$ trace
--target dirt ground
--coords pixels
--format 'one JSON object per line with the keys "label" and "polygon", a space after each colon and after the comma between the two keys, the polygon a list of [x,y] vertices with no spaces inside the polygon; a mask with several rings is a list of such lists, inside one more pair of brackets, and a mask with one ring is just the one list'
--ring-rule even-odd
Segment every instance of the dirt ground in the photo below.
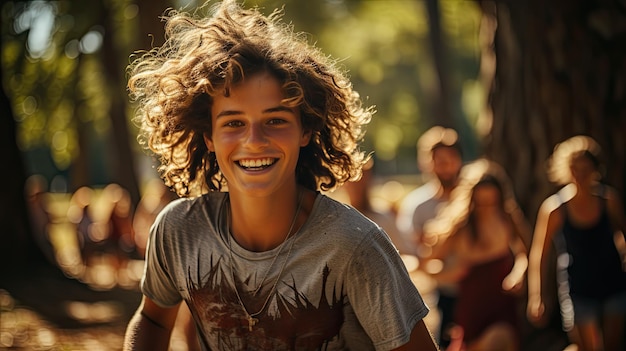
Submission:
{"label": "dirt ground", "polygon": [[138,306],[141,296],[137,289],[114,287],[110,289],[97,290],[75,279],[67,277],[58,269],[52,266],[43,266],[30,269],[28,273],[17,276],[3,277],[0,283],[0,350],[121,350],[124,330],[128,321]]}
{"label": "dirt ground", "polygon": [[[0,277],[0,350],[81,351],[115,351],[122,350],[124,332],[129,321],[135,312],[141,300],[138,283],[137,271],[131,278],[119,279],[112,285],[106,285],[106,279],[101,279],[111,276],[110,267],[105,266],[95,267],[91,275],[98,275],[101,281],[93,280],[89,282],[67,276],[62,270],[49,264],[29,269],[26,274]],[[183,327],[177,325],[173,332],[169,350],[174,351],[191,351],[185,340]],[[136,261],[134,270],[140,269],[144,261]]]}

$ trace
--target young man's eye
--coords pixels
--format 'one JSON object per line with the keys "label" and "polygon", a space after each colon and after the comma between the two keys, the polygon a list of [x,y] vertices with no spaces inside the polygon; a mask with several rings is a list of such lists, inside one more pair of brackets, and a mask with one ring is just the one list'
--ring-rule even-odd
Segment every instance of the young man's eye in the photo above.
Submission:
{"label": "young man's eye", "polygon": [[280,118],[273,118],[268,121],[268,124],[273,125],[278,125],[283,124],[288,122],[284,119]]}
{"label": "young man's eye", "polygon": [[224,124],[224,126],[229,127],[239,127],[243,125],[242,121],[234,120],[233,121],[229,121]]}

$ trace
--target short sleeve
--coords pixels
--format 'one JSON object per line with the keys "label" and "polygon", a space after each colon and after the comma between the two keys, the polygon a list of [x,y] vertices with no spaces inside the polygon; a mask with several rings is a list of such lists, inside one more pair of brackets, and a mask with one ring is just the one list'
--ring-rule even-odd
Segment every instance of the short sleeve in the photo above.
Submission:
{"label": "short sleeve", "polygon": [[141,283],[141,291],[146,296],[162,307],[169,307],[178,304],[182,299],[174,281],[173,281],[167,253],[171,250],[171,244],[165,239],[167,234],[172,234],[167,232],[165,222],[166,215],[163,211],[157,218],[150,230],[150,235],[147,244],[144,271]]}
{"label": "short sleeve", "polygon": [[347,292],[356,316],[370,338],[377,350],[387,350],[396,348],[408,342],[411,332],[417,321],[423,319],[429,311],[417,289],[411,279],[398,253],[384,233],[374,229],[359,244],[349,265]]}

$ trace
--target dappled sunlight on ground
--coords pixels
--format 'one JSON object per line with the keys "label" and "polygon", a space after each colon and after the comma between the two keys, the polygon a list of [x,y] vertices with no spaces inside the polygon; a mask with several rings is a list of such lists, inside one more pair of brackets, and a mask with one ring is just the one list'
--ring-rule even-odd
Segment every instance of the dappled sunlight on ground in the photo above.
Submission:
{"label": "dappled sunlight on ground", "polygon": [[[124,333],[129,320],[139,305],[140,300],[139,283],[143,272],[144,262],[140,253],[120,244],[126,237],[131,218],[112,219],[115,209],[114,202],[119,200],[119,193],[114,187],[110,197],[104,196],[101,189],[85,189],[78,194],[43,193],[31,202],[31,213],[36,220],[35,227],[41,229],[35,234],[37,243],[51,264],[45,268],[38,268],[21,274],[3,278],[0,287],[0,350],[67,350],[110,351],[122,349]],[[172,334],[170,351],[188,351],[184,328],[177,324]],[[118,229],[117,237],[111,241],[112,233]]]}
{"label": "dappled sunlight on ground", "polygon": [[[37,350],[106,351],[115,351],[122,350],[123,338],[128,318],[127,306],[116,300],[88,302],[80,301],[72,301],[64,302],[62,307],[69,317],[83,324],[83,326],[70,328],[57,326],[30,307],[22,305],[5,290],[0,289],[0,350]],[[171,351],[189,351],[182,327],[177,326],[173,333],[170,347]]]}
{"label": "dappled sunlight on ground", "polygon": [[[96,328],[74,329],[60,329],[44,319],[37,313],[26,307],[16,305],[16,301],[5,290],[0,290],[0,348],[7,348],[21,350],[121,350],[123,335],[119,326],[111,325],[103,325]],[[92,305],[79,302],[73,302],[66,307],[80,319],[92,321],[108,322],[114,319],[118,319],[120,314],[119,306],[112,302],[98,302]]]}

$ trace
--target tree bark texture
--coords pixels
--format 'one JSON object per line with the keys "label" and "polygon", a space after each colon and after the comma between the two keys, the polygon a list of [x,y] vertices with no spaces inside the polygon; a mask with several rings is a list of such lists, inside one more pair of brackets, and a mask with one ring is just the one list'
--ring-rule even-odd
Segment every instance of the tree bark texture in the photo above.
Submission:
{"label": "tree bark texture", "polygon": [[0,88],[0,109],[3,113],[0,128],[3,134],[0,138],[1,148],[3,150],[5,170],[0,178],[2,180],[3,188],[0,198],[0,253],[0,276],[7,274],[17,274],[33,264],[46,262],[46,258],[35,244],[30,225],[25,195],[26,174],[21,153],[18,147],[15,130],[16,126],[10,101],[4,89]]}
{"label": "tree bark texture", "polygon": [[429,127],[435,124],[450,128],[454,127],[454,120],[451,109],[452,104],[449,83],[449,75],[446,45],[447,41],[444,38],[441,27],[441,17],[438,0],[427,0],[426,4],[428,12],[429,33],[431,48],[433,55],[433,64],[436,70],[437,81],[436,90],[432,92],[433,95],[430,110]]}
{"label": "tree bark texture", "polygon": [[116,28],[115,15],[115,7],[107,6],[105,0],[101,3],[103,16],[102,23],[105,29],[105,33],[103,41],[103,65],[108,78],[108,92],[110,96],[111,105],[109,111],[112,129],[112,145],[111,155],[114,155],[112,160],[114,181],[129,192],[133,206],[137,205],[140,199],[139,184],[135,169],[135,161],[134,152],[130,142],[135,139],[129,128],[130,123],[126,111],[127,101],[124,76],[125,65],[121,58],[126,50],[116,45],[114,33]]}
{"label": "tree bark texture", "polygon": [[490,89],[488,105],[490,110],[485,113],[488,125],[484,148],[487,156],[503,165],[512,179],[521,205],[531,221],[535,219],[538,208],[542,201],[557,188],[547,180],[546,162],[556,144],[572,136],[582,134],[591,136],[601,145],[605,169],[605,180],[623,195],[626,185],[625,169],[626,153],[626,3],[617,1],[588,0],[528,1],[503,0],[480,2],[484,12],[482,39],[484,78]]}
{"label": "tree bark texture", "polygon": [[170,1],[164,0],[138,0],[137,2],[139,9],[139,24],[138,45],[137,50],[149,50],[155,47],[161,46],[164,42],[164,23],[160,18],[167,13],[166,9],[171,8]]}
{"label": "tree bark texture", "polygon": [[[624,198],[626,175],[624,170],[626,145],[626,3],[618,1],[586,0],[527,1],[505,0],[491,1],[479,0],[483,13],[480,38],[482,51],[481,60],[482,80],[489,91],[487,105],[478,128],[483,134],[485,156],[503,165],[508,172],[513,183],[517,198],[530,223],[534,224],[539,207],[545,198],[557,190],[557,186],[549,182],[547,175],[547,161],[557,143],[579,134],[592,136],[602,147],[603,162],[606,166],[605,181],[616,188]],[[532,350],[539,349],[562,350],[568,339],[562,333],[557,301],[555,272],[551,271],[546,303],[552,319],[547,329],[537,330],[530,328],[524,339],[524,349]],[[556,256],[552,249],[549,260],[554,267]]]}

